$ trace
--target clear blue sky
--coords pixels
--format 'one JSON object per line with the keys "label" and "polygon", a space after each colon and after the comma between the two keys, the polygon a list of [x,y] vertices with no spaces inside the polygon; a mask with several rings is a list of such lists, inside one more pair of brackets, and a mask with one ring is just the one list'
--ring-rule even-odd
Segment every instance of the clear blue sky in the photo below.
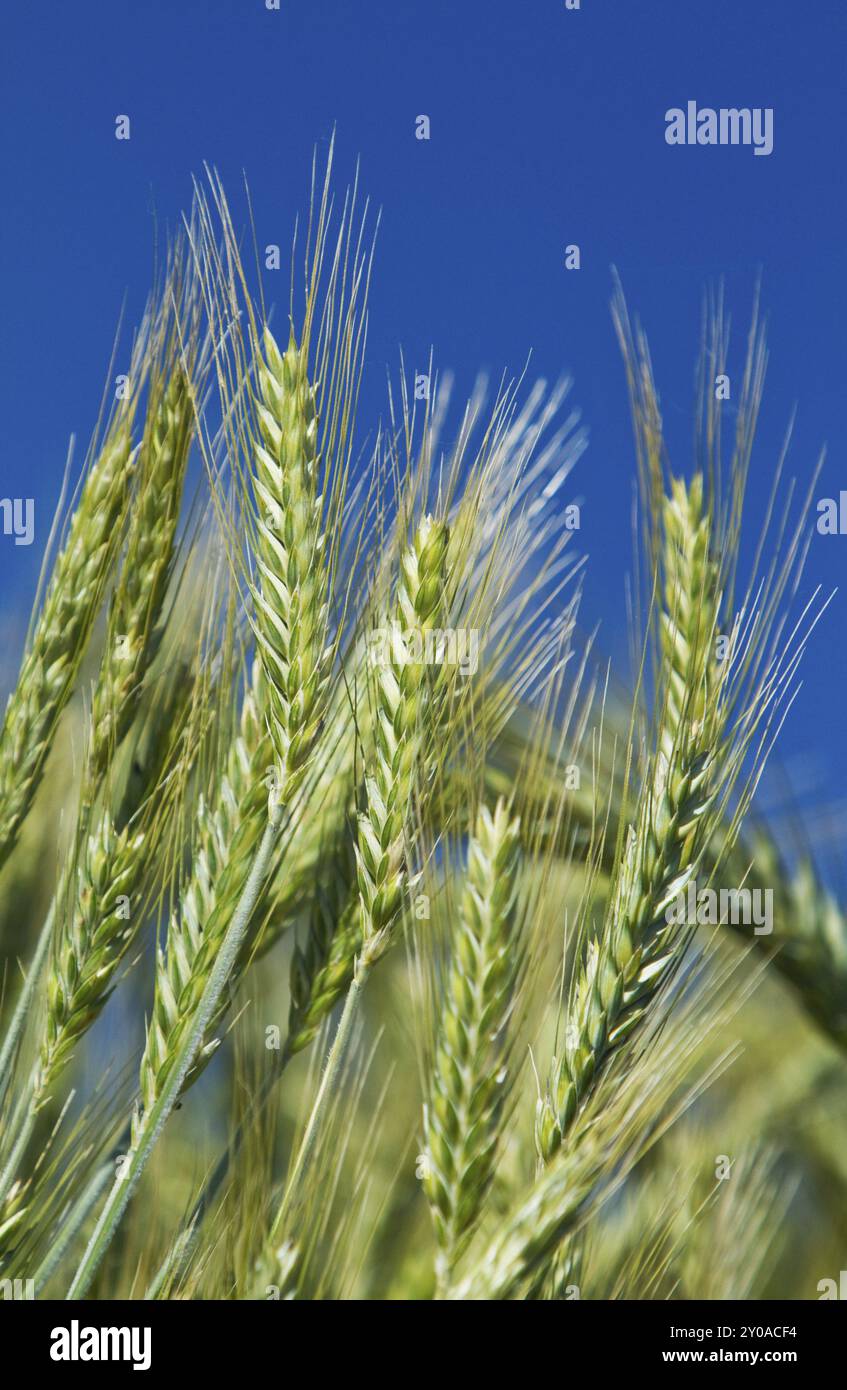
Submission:
{"label": "clear blue sky", "polygon": [[[124,295],[134,319],[149,287],[155,211],[162,225],[176,222],[204,159],[217,165],[234,195],[244,169],[252,187],[260,242],[288,243],[295,213],[304,205],[311,154],[337,128],[339,176],[346,177],[360,155],[363,186],[382,211],[363,406],[374,415],[383,405],[386,366],[434,353],[468,390],[478,368],[520,370],[531,348],[535,372],[552,377],[569,370],[592,439],[575,484],[585,499],[581,540],[591,559],[584,616],[601,620],[607,649],[624,651],[623,577],[630,560],[629,506],[633,460],[623,376],[608,310],[613,263],[649,333],[675,461],[687,467],[693,370],[703,287],[723,275],[739,347],[759,271],[770,324],[771,360],[763,424],[751,478],[750,517],[754,525],[770,484],[777,447],[791,408],[800,406],[792,463],[804,480],[823,442],[830,450],[820,495],[847,488],[843,137],[847,9],[840,0],[709,0],[585,0],[574,13],[556,0],[281,0],[281,12],[268,12],[264,0],[77,0],[72,4],[6,4],[0,24],[2,356],[0,383],[0,496],[35,496],[38,536],[29,552],[0,536],[0,583],[23,607],[29,598],[71,431],[86,441],[96,408],[117,313]],[[843,619],[845,595],[838,596],[805,666],[805,686],[781,743],[789,770],[824,802],[840,797],[845,765]],[[775,152],[763,159],[747,148],[669,148],[664,141],[664,111],[693,99],[703,106],[773,107]],[[847,536],[814,541],[807,576],[829,588],[843,582]],[[582,270],[563,270],[564,245],[581,245]],[[431,141],[414,140],[414,119],[421,112],[432,118]],[[132,117],[131,141],[113,138],[117,113]],[[268,275],[266,289],[285,306],[285,278]]]}

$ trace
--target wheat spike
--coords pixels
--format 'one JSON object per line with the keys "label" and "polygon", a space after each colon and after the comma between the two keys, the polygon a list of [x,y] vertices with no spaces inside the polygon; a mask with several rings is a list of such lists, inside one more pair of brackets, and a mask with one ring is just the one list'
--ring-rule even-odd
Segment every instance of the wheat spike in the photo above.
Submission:
{"label": "wheat spike", "polygon": [[85,481],[64,548],[58,555],[42,609],[15,688],[7,705],[0,738],[0,864],[8,857],[35,795],[60,716],[67,704],[116,554],[132,478],[131,431],[134,402],[128,402],[115,418],[102,449]]}
{"label": "wheat spike", "polygon": [[[59,916],[48,976],[48,1004],[34,1093],[36,1105],[42,1106],[52,1084],[70,1057],[77,1042],[106,1003],[118,967],[140,923],[130,906],[143,877],[145,858],[152,848],[150,831],[117,829],[106,806],[92,832],[90,825],[91,810],[118,746],[132,724],[141,696],[141,685],[156,652],[156,630],[171,569],[191,432],[192,406],[188,379],[178,367],[161,393],[154,385],[139,468],[139,482],[130,514],[126,552],[118,582],[110,603],[106,645],[92,707],[91,728],[81,794],[80,833],[82,848],[76,895],[68,912]],[[148,795],[164,769],[172,730],[159,730],[153,768],[148,770]],[[68,886],[63,882],[57,898],[61,910]]]}
{"label": "wheat spike", "polygon": [[391,640],[373,668],[374,710],[363,722],[366,810],[358,816],[355,887],[344,905],[337,904],[334,929],[319,904],[305,951],[296,952],[292,962],[292,995],[287,1052],[291,1055],[309,1045],[336,1002],[347,992],[358,963],[365,974],[388,946],[394,924],[401,909],[406,881],[407,836],[414,795],[426,798],[430,742],[444,706],[449,680],[443,668],[429,674],[415,647],[431,629],[439,626],[444,592],[448,534],[447,527],[427,515],[419,525],[412,543],[402,554]]}
{"label": "wheat spike", "polygon": [[[170,920],[166,948],[158,948],[154,1001],[140,1073],[141,1102],[146,1111],[152,1106],[168,1074],[182,1029],[186,1027],[241,891],[264,829],[268,790],[264,780],[271,766],[271,744],[259,720],[256,687],[261,684],[261,672],[254,666],[253,680],[243,700],[238,732],[228,749],[225,772],[218,787],[214,807],[201,795],[196,814],[196,836],[189,879]],[[196,1078],[217,1047],[220,1039],[212,1037],[198,1056],[185,1084]]]}
{"label": "wheat spike", "polygon": [[349,985],[354,961],[361,945],[361,920],[357,897],[351,890],[355,881],[355,862],[352,830],[346,819],[342,825],[337,844],[326,847],[328,865],[314,899],[304,942],[295,946],[289,972],[290,995],[287,1053],[293,1055],[307,1047],[317,1034],[323,1021]]}
{"label": "wheat spike", "polygon": [[328,674],[326,545],[321,528],[322,501],[318,489],[317,418],[314,387],[308,380],[305,351],[298,348],[292,328],[287,351],[282,355],[269,329],[264,328],[263,351],[257,362],[259,397],[256,406],[260,435],[255,445],[255,490],[258,513],[256,548],[259,583],[252,588],[258,656],[264,672],[268,723],[278,763],[280,803],[288,806],[305,777],[308,758],[322,718]]}
{"label": "wheat spike", "polygon": [[138,924],[132,902],[144,845],[144,835],[126,828],[118,834],[107,811],[94,834],[89,837],[79,869],[75,904],[53,950],[47,988],[47,1015],[40,1057],[40,1070],[34,1086],[37,1105],[43,1105],[56,1078],[71,1056],[77,1042],[105,1005],[117,967]]}
{"label": "wheat spike", "polygon": [[[407,875],[407,829],[417,782],[425,795],[427,777],[421,779],[419,763],[429,732],[424,723],[431,703],[427,669],[419,654],[415,657],[410,643],[425,641],[427,632],[439,628],[444,592],[448,529],[428,515],[421,520],[412,543],[401,558],[396,617],[387,661],[377,662],[374,681],[375,717],[373,724],[374,747],[366,752],[366,811],[359,815],[356,853],[358,890],[362,917],[361,965],[365,970],[383,954],[402,904]],[[435,678],[436,685],[443,683],[443,667]]]}
{"label": "wheat spike", "polygon": [[[743,885],[745,890],[773,893],[773,931],[754,936],[757,946],[771,957],[775,967],[790,984],[807,1012],[843,1049],[847,1049],[847,919],[835,897],[827,891],[809,860],[803,859],[792,872],[771,835],[759,828],[733,850],[720,870],[722,882]],[[740,922],[737,930],[749,941],[751,927]]]}
{"label": "wheat spike", "polygon": [[439,1287],[446,1291],[455,1265],[478,1219],[492,1177],[505,1095],[506,1029],[519,970],[519,950],[515,939],[519,821],[510,817],[502,799],[492,815],[482,806],[469,847],[467,869],[435,1051],[429,1102],[425,1112],[426,1169],[423,1186],[430,1203],[439,1244],[437,1270]]}
{"label": "wheat spike", "polygon": [[[40,1064],[33,1083],[35,1104],[41,1107],[80,1039],[100,1014],[115,987],[118,970],[145,919],[141,891],[152,875],[156,858],[180,794],[180,779],[175,775],[182,759],[181,780],[187,776],[191,760],[185,744],[193,683],[187,672],[182,672],[157,693],[151,707],[149,749],[131,797],[125,796],[116,815],[104,806],[94,829],[85,835],[77,864],[71,863],[56,894],[58,913],[47,976],[47,1008],[40,1040]],[[163,785],[168,778],[171,784],[166,793]]]}
{"label": "wheat spike", "polygon": [[[198,810],[198,831],[193,871],[178,910],[172,915],[166,951],[159,953],[154,1008],[141,1070],[142,1111],[149,1111],[162,1087],[243,889],[266,825],[267,775],[272,771],[276,806],[288,807],[303,781],[323,712],[330,654],[326,646],[328,575],[321,533],[317,474],[315,393],[306,376],[306,356],[292,338],[284,358],[267,329],[263,339],[264,355],[257,362],[260,398],[256,405],[262,442],[255,441],[256,544],[259,584],[252,586],[257,653],[251,685],[244,699],[239,733],[227,756],[227,768],[212,806],[203,801]],[[229,1005],[224,999],[214,1013],[202,1045],[186,1077],[186,1087],[196,1079],[221,1042],[217,1032]],[[251,956],[256,934],[247,931],[231,981],[232,988]]]}
{"label": "wheat spike", "polygon": [[102,778],[111,756],[132,723],[141,695],[142,683],[158,649],[158,625],[172,567],[181,501],[192,431],[193,409],[190,383],[183,369],[176,365],[160,398],[156,392],[148,414],[148,430],[141,449],[138,486],[130,518],[126,551],[119,580],[111,600],[104,657],[94,695],[91,720],[92,732],[86,774],[88,796],[94,793]]}
{"label": "wheat spike", "polygon": [[716,796],[716,764],[724,731],[725,710],[720,698],[722,676],[713,654],[720,596],[718,568],[711,554],[711,519],[704,503],[702,476],[696,475],[689,486],[676,479],[664,506],[664,601],[661,619],[664,695],[653,774],[645,789],[615,877],[605,932],[586,947],[578,973],[561,1056],[554,1060],[546,1096],[539,1102],[536,1130],[538,1149],[545,1162],[556,1151],[611,1054],[637,1027],[676,962],[687,934],[678,924],[666,922],[666,909],[694,876],[708,840],[708,811]]}

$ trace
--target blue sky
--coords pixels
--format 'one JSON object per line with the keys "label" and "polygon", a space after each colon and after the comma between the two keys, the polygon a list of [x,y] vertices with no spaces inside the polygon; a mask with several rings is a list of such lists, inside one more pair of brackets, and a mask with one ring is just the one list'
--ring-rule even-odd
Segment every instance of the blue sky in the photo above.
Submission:
{"label": "blue sky", "polygon": [[[823,443],[830,448],[819,496],[847,487],[844,453],[847,365],[842,134],[847,9],[837,0],[807,6],[787,0],[715,0],[704,6],[669,0],[587,0],[570,12],[562,1],[446,0],[283,0],[277,13],[252,0],[80,0],[72,5],[6,5],[0,29],[2,344],[0,387],[0,496],[35,496],[37,535],[30,551],[0,536],[0,576],[5,600],[27,607],[71,432],[84,444],[95,416],[117,315],[125,296],[130,320],[138,316],[149,282],[156,226],[174,225],[190,196],[190,176],[212,161],[235,197],[247,171],[260,241],[286,243],[305,200],[313,146],[322,151],[336,126],[339,176],[346,179],[360,156],[363,187],[382,211],[362,409],[373,418],[383,406],[386,368],[425,360],[430,349],[468,391],[478,369],[519,372],[531,350],[533,373],[553,378],[568,370],[592,440],[574,485],[584,499],[582,541],[591,558],[584,615],[600,621],[607,650],[625,651],[623,585],[630,558],[631,439],[623,375],[608,309],[613,264],[648,332],[675,464],[688,467],[693,372],[703,288],[723,276],[739,352],[758,274],[770,327],[771,358],[762,426],[750,484],[750,521],[755,531],[788,415],[799,408],[791,465],[805,481]],[[791,777],[823,804],[840,798],[847,748],[843,725],[843,595],[838,595],[808,656],[804,687],[780,746]],[[692,99],[701,106],[773,107],[774,151],[763,159],[747,148],[671,148],[664,142],[664,112]],[[815,538],[808,565],[808,584],[840,585],[847,537]],[[268,273],[265,290],[285,307],[286,278]],[[564,270],[566,244],[580,244],[582,269]],[[430,115],[431,141],[414,139],[415,116]],[[131,117],[131,141],[113,138],[118,113]]]}

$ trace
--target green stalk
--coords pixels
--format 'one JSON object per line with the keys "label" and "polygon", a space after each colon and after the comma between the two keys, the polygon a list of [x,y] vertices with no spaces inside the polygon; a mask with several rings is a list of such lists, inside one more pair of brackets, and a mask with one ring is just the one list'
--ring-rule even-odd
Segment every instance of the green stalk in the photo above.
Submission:
{"label": "green stalk", "polygon": [[17,1173],[18,1166],[32,1135],[38,1112],[35,1102],[31,1099],[27,1102],[24,1092],[16,1108],[9,1126],[9,1133],[15,1136],[9,1157],[0,1177],[0,1205],[4,1201]]}
{"label": "green stalk", "polygon": [[327,1060],[321,1082],[289,1179],[284,1196],[270,1233],[271,1241],[275,1238],[286,1215],[290,1210],[300,1184],[300,1178],[315,1149],[319,1131],[319,1124],[328,1101],[335,1094],[352,1037],[354,1019],[359,999],[370,970],[370,963],[363,963],[362,968],[355,973],[347,994],[341,1018]]}
{"label": "green stalk", "polygon": [[55,896],[40,933],[35,952],[29,966],[21,992],[0,1051],[0,1103],[7,1092],[11,1071],[11,1067],[18,1042],[26,1017],[31,1006],[37,982],[49,948],[52,935],[56,901]]}
{"label": "green stalk", "polygon": [[66,1218],[64,1218],[46,1256],[38,1268],[34,1277],[36,1296],[40,1293],[57,1267],[77,1233],[87,1219],[90,1212],[104,1191],[114,1170],[114,1165],[110,1160],[101,1165],[84,1189],[82,1194],[74,1204]]}

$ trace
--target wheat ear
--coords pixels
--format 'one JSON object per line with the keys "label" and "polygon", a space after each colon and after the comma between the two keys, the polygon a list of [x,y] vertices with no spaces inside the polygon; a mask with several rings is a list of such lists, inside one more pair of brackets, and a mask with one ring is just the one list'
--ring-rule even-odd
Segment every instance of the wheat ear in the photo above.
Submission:
{"label": "wheat ear", "polygon": [[108,812],[104,812],[97,830],[88,838],[79,868],[76,901],[52,954],[47,990],[47,1016],[35,1092],[39,1106],[43,1104],[55,1079],[72,1054],[75,1044],[104,1006],[117,965],[136,926],[130,907],[145,837],[126,828],[118,834]]}
{"label": "wheat ear", "polygon": [[76,890],[69,894],[64,883],[56,896],[62,910],[53,942],[47,981],[47,1008],[40,1046],[40,1065],[33,1088],[37,1104],[41,1106],[83,1034],[90,1028],[111,996],[119,967],[145,918],[140,893],[150,879],[152,864],[179,807],[192,761],[191,729],[193,680],[182,670],[163,691],[157,691],[151,714],[151,736],[143,771],[130,804],[124,803],[114,817],[108,806],[99,812],[96,827],[86,835],[76,868]]}
{"label": "wheat ear", "polygon": [[[847,918],[835,898],[823,886],[812,864],[804,859],[793,871],[786,865],[771,835],[760,829],[738,846],[719,871],[724,882],[744,885],[745,890],[773,893],[773,933],[756,935],[754,939],[793,988],[801,1003],[817,1024],[843,1048],[847,1050]],[[737,930],[749,941],[750,927],[740,924]]]}
{"label": "wheat ear", "polygon": [[[48,979],[48,1004],[32,1105],[39,1109],[78,1040],[105,1004],[115,972],[139,924],[123,914],[142,877],[145,834],[116,828],[106,807],[93,831],[90,827],[91,808],[116,749],[132,723],[140,699],[142,683],[156,652],[155,633],[171,568],[191,431],[192,405],[188,380],[178,366],[163,393],[153,387],[146,432],[140,453],[139,480],[130,514],[126,552],[110,606],[105,649],[93,701],[90,735],[83,778],[79,829],[82,851],[77,899],[65,918],[60,915],[54,935]],[[168,736],[160,737],[158,772],[162,771]],[[63,900],[68,885],[61,885],[57,898]]]}
{"label": "wheat ear", "polygon": [[[153,1008],[140,1070],[141,1113],[136,1113],[133,1123],[135,1132],[162,1089],[179,1050],[180,1039],[188,1024],[240,895],[264,829],[267,788],[264,780],[271,766],[271,745],[260,721],[256,691],[262,674],[254,667],[253,680],[243,699],[238,732],[230,746],[213,806],[201,795],[195,819],[196,832],[190,876],[169,924],[166,946],[158,948]],[[195,1080],[218,1046],[218,1037],[206,1040],[187,1075],[186,1084]]]}
{"label": "wheat ear", "polygon": [[269,329],[264,329],[262,354],[257,363],[259,395],[257,405],[260,438],[256,441],[254,486],[259,515],[256,548],[259,583],[252,588],[258,656],[264,672],[268,722],[278,765],[280,802],[287,807],[302,782],[323,712],[328,675],[326,546],[322,528],[322,501],[318,487],[317,418],[314,387],[309,383],[305,351],[298,348],[292,328],[287,351],[282,355]]}
{"label": "wheat ear", "polygon": [[[142,1112],[150,1111],[180,1048],[180,1040],[202,991],[265,830],[266,777],[273,774],[275,801],[280,810],[289,805],[304,777],[323,709],[329,660],[326,642],[328,578],[320,529],[321,500],[317,490],[316,421],[314,394],[306,375],[305,352],[298,349],[293,337],[283,358],[268,329],[264,335],[264,358],[258,362],[260,439],[255,441],[255,491],[259,513],[256,542],[259,583],[253,586],[257,648],[252,680],[243,702],[239,732],[230,749],[214,806],[200,802],[194,864],[188,885],[170,924],[166,952],[159,951],[153,1013],[140,1074]],[[201,1048],[186,1074],[185,1085],[194,1081],[219,1045],[218,1029],[227,1007],[225,1000],[214,1012]],[[232,983],[247,964],[252,940],[249,929],[241,944]],[[136,1134],[143,1119],[135,1115]]]}
{"label": "wheat ear", "polygon": [[361,943],[360,913],[355,891],[351,899],[351,888],[355,883],[354,831],[345,819],[335,843],[329,845],[326,856],[327,867],[319,877],[319,886],[313,900],[303,944],[295,944],[289,972],[290,998],[288,1034],[285,1051],[292,1056],[310,1045],[328,1014],[349,985],[352,973],[352,965]]}
{"label": "wheat ear", "polygon": [[689,486],[675,479],[664,505],[664,601],[661,616],[661,645],[664,679],[663,701],[653,773],[640,798],[635,830],[631,830],[614,880],[605,930],[599,940],[589,942],[578,970],[561,1056],[554,1059],[546,1096],[539,1101],[536,1128],[537,1146],[545,1162],[555,1153],[612,1053],[637,1029],[674,966],[688,934],[679,924],[666,922],[666,910],[695,874],[708,839],[709,811],[718,791],[717,769],[727,710],[721,698],[722,673],[713,656],[719,605],[718,568],[711,554],[711,517],[704,505],[702,476],[696,475]]}
{"label": "wheat ear", "polygon": [[365,974],[386,947],[402,903],[406,873],[407,834],[414,795],[425,796],[427,783],[425,750],[437,724],[444,695],[444,672],[428,673],[421,660],[412,660],[410,643],[420,643],[428,628],[440,626],[445,587],[448,532],[444,524],[426,515],[401,558],[395,612],[389,625],[391,639],[373,665],[373,708],[363,720],[366,810],[357,817],[354,884],[345,901],[346,873],[329,886],[336,925],[329,921],[326,902],[317,904],[305,950],[298,950],[292,961],[289,1035],[285,1050],[289,1056],[309,1045],[330,1011],[350,987],[358,963]]}
{"label": "wheat ear", "polygon": [[422,662],[411,660],[411,642],[420,642],[427,629],[440,626],[447,569],[447,527],[425,516],[401,559],[395,610],[389,626],[391,638],[373,669],[373,708],[360,723],[364,741],[366,811],[359,815],[352,892],[348,889],[349,850],[343,842],[347,826],[339,826],[338,871],[316,904],[304,949],[296,949],[291,966],[291,1001],[286,1055],[292,1055],[310,1044],[330,1011],[351,985],[358,959],[366,971],[384,950],[401,904],[405,879],[406,839],[414,794],[426,794],[426,754],[445,696],[445,672],[427,673]]}
{"label": "wheat ear", "polygon": [[[105,648],[94,696],[82,781],[77,834],[84,846],[90,833],[92,808],[117,747],[132,723],[141,695],[142,683],[158,649],[156,631],[172,566],[177,526],[191,434],[191,401],[189,381],[180,366],[174,366],[166,390],[161,390],[161,377],[152,382],[146,428],[135,470],[139,476],[129,516],[126,552],[109,609]],[[38,977],[52,934],[51,924],[46,923],[20,1000],[24,1004]],[[0,1072],[3,1076],[16,1033],[14,1026],[4,1042]],[[113,829],[104,825],[104,835],[111,841]],[[85,971],[84,962],[77,960],[78,970]],[[88,846],[96,858],[101,850]]]}
{"label": "wheat ear", "polygon": [[[443,667],[431,680],[422,656],[427,632],[440,627],[446,584],[446,566],[449,532],[445,523],[427,515],[420,521],[413,539],[401,556],[395,619],[384,660],[376,659],[374,675],[375,716],[370,723],[374,745],[366,751],[365,811],[359,814],[356,847],[358,911],[351,904],[342,917],[342,945],[353,949],[347,960],[348,982],[345,1003],[314,1104],[289,1175],[288,1184],[271,1233],[275,1237],[294,1201],[319,1133],[319,1126],[342,1072],[359,998],[372,968],[387,950],[401,910],[408,879],[407,861],[416,787],[427,788],[426,756],[433,712],[441,707],[446,682]],[[325,1009],[332,1008],[330,980],[324,973],[321,977]],[[336,976],[343,989],[343,972]]]}
{"label": "wheat ear", "polygon": [[446,1291],[456,1264],[478,1219],[493,1173],[502,1110],[507,1091],[505,1074],[506,1030],[520,959],[515,937],[519,827],[501,799],[492,815],[482,806],[469,844],[467,869],[436,1046],[425,1123],[426,1164],[424,1188],[431,1207],[439,1248],[437,1268],[439,1290]]}
{"label": "wheat ear", "polygon": [[[385,951],[401,907],[407,876],[407,837],[416,785],[427,781],[422,755],[429,732],[425,722],[432,692],[428,688],[429,673],[422,658],[413,654],[412,643],[425,642],[427,632],[442,627],[441,616],[446,584],[447,526],[426,515],[401,559],[396,618],[387,659],[376,664],[375,689],[376,716],[373,722],[374,744],[365,781],[367,809],[359,815],[356,853],[358,890],[362,919],[362,945],[358,968],[365,973]],[[445,672],[443,667],[434,674],[434,683],[440,686]]]}
{"label": "wheat ear", "polygon": [[157,852],[179,804],[193,759],[185,714],[191,705],[192,684],[181,672],[152,706],[150,745],[132,808],[125,801],[115,818],[107,805],[100,809],[95,829],[81,831],[80,846],[64,870],[42,933],[49,939],[49,965],[46,974],[46,1009],[38,1024],[35,1065],[3,1136],[8,1153],[0,1179],[0,1196],[5,1191],[28,1145],[38,1117],[80,1040],[100,1014],[114,989],[119,968],[145,919],[140,890],[150,882]]}
{"label": "wheat ear", "polygon": [[70,526],[67,542],[57,558],[41,612],[15,688],[7,705],[0,738],[0,865],[7,859],[35,795],[59,719],[71,694],[82,657],[115,558],[132,475],[131,448],[132,408],[128,405],[115,417],[102,450],[87,476]]}
{"label": "wheat ear", "polygon": [[159,399],[154,399],[148,412],[148,426],[141,450],[138,484],[130,519],[126,550],[118,583],[110,604],[105,651],[93,700],[90,738],[83,801],[93,798],[114,752],[131,725],[141,697],[142,684],[158,648],[158,625],[174,558],[176,535],[193,424],[193,405],[190,382],[181,366],[175,366]]}
{"label": "wheat ear", "polygon": [[581,1144],[574,1155],[560,1155],[533,1187],[525,1200],[510,1213],[469,1275],[451,1288],[449,1298],[460,1301],[497,1301],[510,1299],[518,1293],[526,1279],[544,1271],[550,1258],[565,1237],[575,1229],[591,1205],[597,1191],[601,1171],[597,1158]]}

